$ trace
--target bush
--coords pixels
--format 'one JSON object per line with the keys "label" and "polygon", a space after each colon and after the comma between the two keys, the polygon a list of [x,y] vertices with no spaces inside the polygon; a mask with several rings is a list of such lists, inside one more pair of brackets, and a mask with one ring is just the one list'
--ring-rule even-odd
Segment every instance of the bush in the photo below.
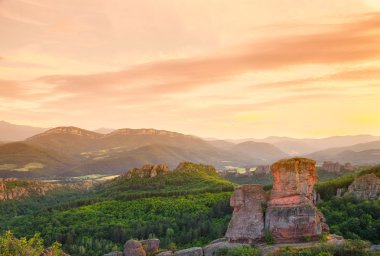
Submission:
{"label": "bush", "polygon": [[218,250],[216,254],[218,256],[259,256],[260,254],[260,252],[255,248],[251,247],[247,245],[242,245],[231,249],[225,248]]}
{"label": "bush", "polygon": [[29,239],[25,238],[17,239],[11,231],[7,231],[4,236],[0,236],[0,256],[13,256],[17,255],[24,256],[24,255],[31,256],[58,256],[62,254],[62,250],[60,248],[61,245],[58,243],[54,243],[49,249],[44,249],[43,244],[43,240],[37,232],[33,237]]}
{"label": "bush", "polygon": [[265,229],[264,234],[265,237],[264,238],[266,243],[269,244],[274,244],[275,242],[275,241],[271,232],[267,229]]}

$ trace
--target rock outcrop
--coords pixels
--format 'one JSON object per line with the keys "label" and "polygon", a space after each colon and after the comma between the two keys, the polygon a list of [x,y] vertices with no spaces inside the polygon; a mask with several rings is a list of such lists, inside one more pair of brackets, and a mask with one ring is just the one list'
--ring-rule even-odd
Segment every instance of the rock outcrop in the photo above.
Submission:
{"label": "rock outcrop", "polygon": [[261,185],[252,184],[239,186],[236,190],[235,190],[230,200],[230,205],[234,208],[233,215],[228,227],[226,234],[226,238],[231,242],[252,243],[255,241],[261,240],[264,236],[264,211],[263,207],[267,200],[266,194]]}
{"label": "rock outcrop", "polygon": [[276,242],[298,242],[305,241],[305,238],[310,239],[318,239],[322,232],[327,230],[327,225],[322,224],[323,216],[317,209],[313,203],[313,187],[317,180],[315,165],[315,161],[303,158],[294,158],[281,160],[273,164],[271,167],[272,174],[274,178],[274,183],[267,209],[265,219],[265,227],[272,235]]}
{"label": "rock outcrop", "polygon": [[146,256],[146,253],[141,242],[136,240],[129,240],[125,243],[124,248],[124,256]]}
{"label": "rock outcrop", "polygon": [[62,186],[61,184],[54,184],[45,182],[30,180],[19,180],[15,178],[0,178],[0,201],[18,199],[23,197],[27,197],[33,195],[45,195],[49,191],[58,188]]}
{"label": "rock outcrop", "polygon": [[150,239],[146,240],[142,240],[141,243],[146,253],[149,255],[153,254],[158,252],[160,243],[160,240],[158,239]]}
{"label": "rock outcrop", "polygon": [[177,251],[174,255],[177,256],[203,256],[203,249],[200,247],[194,247],[190,248]]}
{"label": "rock outcrop", "polygon": [[160,174],[164,174],[168,172],[169,171],[169,167],[165,164],[157,164],[153,165],[149,164],[145,164],[141,169],[137,168],[134,168],[128,171],[125,175],[126,178],[138,177],[143,178],[152,178]]}
{"label": "rock outcrop", "polygon": [[359,199],[370,200],[374,200],[380,197],[380,178],[375,175],[376,174],[371,173],[371,174],[364,175],[359,177],[354,180],[348,188],[347,193],[346,191],[345,195],[352,195]]}
{"label": "rock outcrop", "polygon": [[242,245],[244,244],[238,243],[234,243],[223,240],[221,241],[213,242],[208,245],[207,244],[204,248],[203,246],[203,255],[206,256],[216,256],[218,251],[226,248],[227,249],[232,249]]}

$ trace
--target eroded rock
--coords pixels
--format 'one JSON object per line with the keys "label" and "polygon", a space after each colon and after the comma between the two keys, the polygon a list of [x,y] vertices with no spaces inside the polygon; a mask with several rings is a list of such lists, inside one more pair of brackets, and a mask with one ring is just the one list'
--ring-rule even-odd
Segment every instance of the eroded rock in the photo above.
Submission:
{"label": "eroded rock", "polygon": [[323,217],[313,203],[313,187],[317,180],[315,165],[315,161],[303,158],[293,158],[278,161],[271,166],[272,174],[274,178],[274,182],[265,217],[265,227],[273,236],[276,242],[300,242],[311,239],[318,239],[323,231],[327,231],[327,225],[322,225]]}
{"label": "eroded rock", "polygon": [[345,195],[352,195],[359,199],[370,200],[374,200],[380,197],[380,178],[375,175],[376,174],[371,173],[371,174],[364,175],[359,177],[355,179],[349,187]]}
{"label": "eroded rock", "polygon": [[140,241],[134,240],[129,240],[125,243],[124,248],[124,256],[146,256],[146,253]]}
{"label": "eroded rock", "polygon": [[193,247],[186,249],[177,251],[174,255],[177,256],[203,256],[203,249],[200,247]]}
{"label": "eroded rock", "polygon": [[154,253],[158,252],[159,248],[160,240],[158,239],[148,239],[146,240],[142,240],[141,243],[145,251],[148,255],[150,255]]}
{"label": "eroded rock", "polygon": [[148,164],[144,165],[143,164],[142,168],[134,168],[128,171],[125,175],[126,178],[138,177],[143,178],[152,178],[160,174],[164,174],[168,172],[169,171],[169,167],[165,164],[156,164],[154,165]]}
{"label": "eroded rock", "polygon": [[230,204],[234,209],[233,214],[226,233],[226,237],[228,241],[233,242],[252,243],[255,241],[261,240],[264,236],[264,210],[263,208],[267,200],[266,194],[261,185],[251,184],[247,184],[239,187],[235,190],[230,200]]}
{"label": "eroded rock", "polygon": [[233,243],[226,241],[222,241],[220,242],[212,243],[204,247],[203,250],[204,256],[216,256],[218,251],[223,249],[225,248],[229,249],[234,248],[243,244],[239,243]]}

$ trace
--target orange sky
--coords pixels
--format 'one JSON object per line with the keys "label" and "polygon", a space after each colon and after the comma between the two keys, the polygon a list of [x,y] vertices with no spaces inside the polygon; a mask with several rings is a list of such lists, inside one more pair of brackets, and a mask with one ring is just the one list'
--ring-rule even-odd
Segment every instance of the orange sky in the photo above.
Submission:
{"label": "orange sky", "polygon": [[207,137],[231,138],[254,137],[258,138],[272,135],[302,137],[320,137],[333,135],[368,134],[380,135],[380,0],[206,0],[0,0],[0,119],[15,123],[47,127],[70,125],[91,129],[102,127],[119,128],[153,128],[170,130]]}

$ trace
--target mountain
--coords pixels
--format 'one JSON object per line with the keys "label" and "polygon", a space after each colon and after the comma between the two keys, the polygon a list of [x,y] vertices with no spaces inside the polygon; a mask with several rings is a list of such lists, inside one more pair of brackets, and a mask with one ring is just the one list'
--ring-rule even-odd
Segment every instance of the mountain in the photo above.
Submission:
{"label": "mountain", "polygon": [[380,140],[378,141],[374,141],[365,143],[361,143],[346,147],[337,147],[331,148],[324,150],[318,151],[307,155],[307,157],[314,159],[320,163],[324,161],[335,161],[343,163],[344,162],[350,162],[354,164],[374,164],[380,162]]}
{"label": "mountain", "polygon": [[260,162],[271,163],[277,160],[288,156],[289,155],[282,151],[280,149],[273,145],[268,143],[261,142],[247,141],[249,142],[245,142],[235,145],[230,151],[235,152],[251,157],[249,158],[258,159],[262,161]]}
{"label": "mountain", "polygon": [[380,140],[380,136],[364,135],[354,135],[350,136],[335,136],[317,139],[312,139],[308,138],[302,139],[286,137],[280,137],[274,136],[263,139],[254,139],[252,141],[269,143],[274,145],[283,151],[291,155],[302,155],[309,154],[313,152],[322,150],[334,147],[344,147],[349,146],[360,143],[365,143]]}
{"label": "mountain", "polygon": [[[267,143],[248,142],[236,145],[228,142],[215,143],[206,141],[200,138],[175,132],[151,129],[120,129],[107,134],[102,134],[75,127],[57,127],[26,139],[24,144],[44,149],[48,152],[54,152],[65,157],[66,166],[64,175],[80,175],[93,173],[114,174],[123,172],[127,169],[145,164],[164,162],[173,167],[183,161],[190,161],[198,163],[210,163],[219,168],[226,166],[248,167],[260,164],[268,164],[287,155],[276,147]],[[22,162],[30,161],[29,157]],[[61,174],[61,166],[57,172]],[[17,161],[21,162],[21,155]],[[53,166],[50,170],[54,170]]]}
{"label": "mountain", "polygon": [[30,176],[34,177],[51,175],[52,176],[59,174],[67,169],[71,168],[76,162],[74,159],[64,154],[51,150],[37,146],[31,145],[24,142],[14,142],[0,145],[0,173],[2,177],[19,177]]}
{"label": "mountain", "polygon": [[42,128],[23,125],[18,125],[9,123],[9,122],[4,121],[0,121],[0,141],[10,142],[13,141],[21,141],[27,138],[32,136],[43,132],[48,129]]}
{"label": "mountain", "polygon": [[94,132],[102,134],[107,134],[112,132],[116,130],[115,129],[107,128],[99,128],[95,130],[92,131]]}
{"label": "mountain", "polygon": [[49,149],[73,155],[79,154],[92,148],[94,143],[97,139],[102,137],[103,135],[90,131],[75,127],[57,127],[27,139],[26,138],[26,142],[30,144],[35,145]]}

